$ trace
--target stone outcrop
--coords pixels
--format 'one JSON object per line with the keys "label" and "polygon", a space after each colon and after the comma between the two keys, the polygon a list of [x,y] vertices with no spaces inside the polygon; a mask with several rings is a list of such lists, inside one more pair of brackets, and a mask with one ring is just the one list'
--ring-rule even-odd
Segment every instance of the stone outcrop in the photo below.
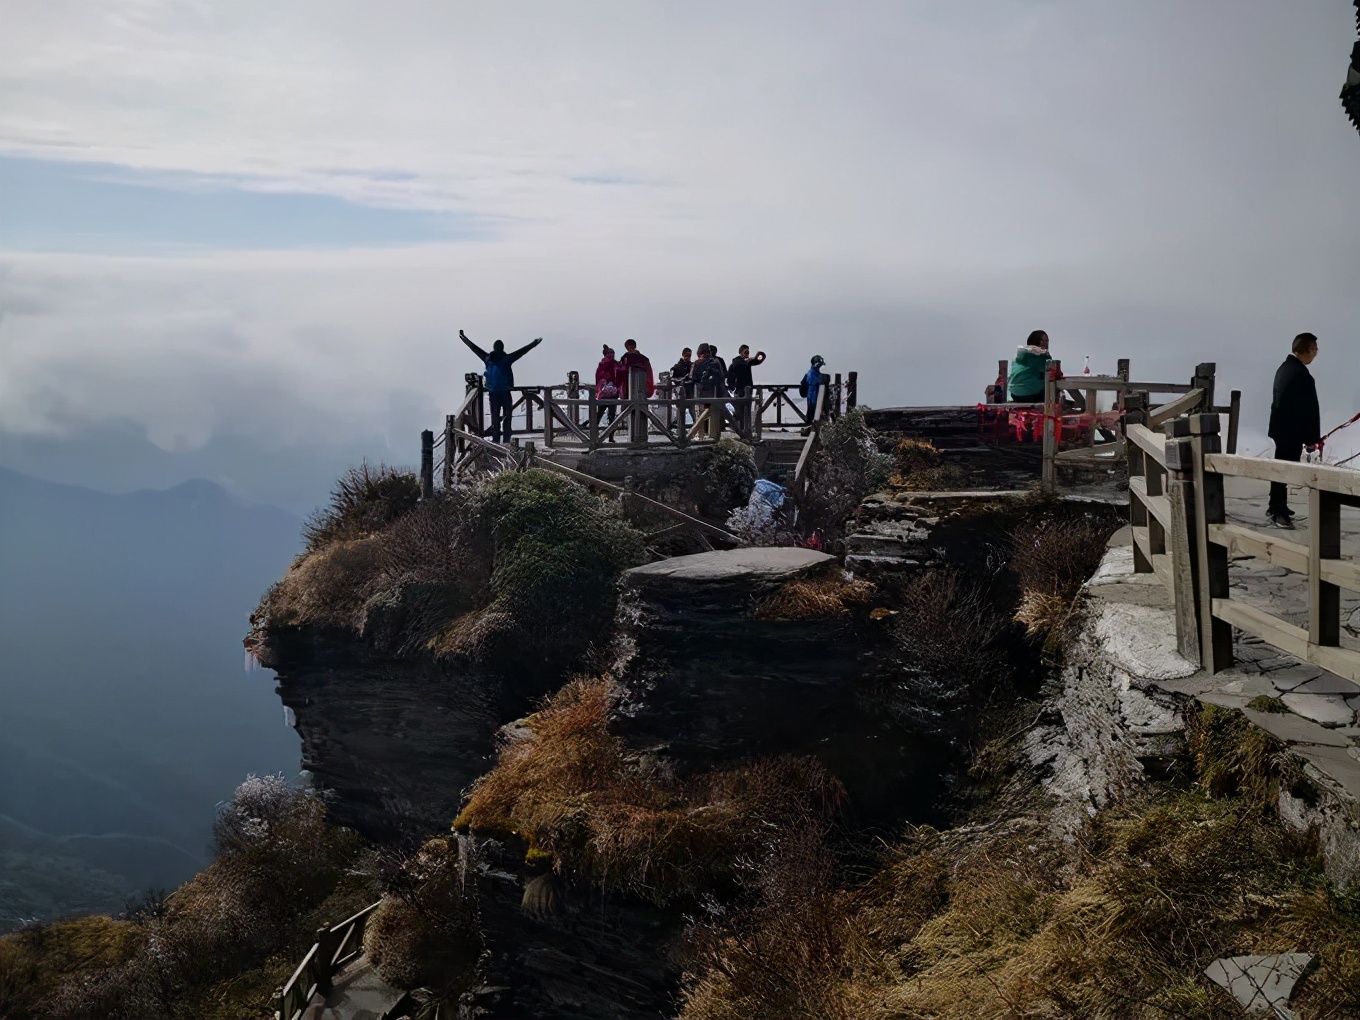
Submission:
{"label": "stone outcrop", "polygon": [[517,688],[495,674],[462,666],[437,664],[425,656],[401,659],[379,652],[349,634],[303,630],[272,633],[255,651],[262,663],[278,672],[278,696],[292,713],[302,744],[302,764],[317,788],[328,793],[331,818],[381,843],[445,830],[459,810],[464,790],[491,766],[497,728],[528,710],[541,690]]}
{"label": "stone outcrop", "polygon": [[815,623],[759,618],[760,604],[787,583],[841,571],[833,557],[801,548],[753,548],[678,557],[634,569],[625,574],[619,609],[626,659],[619,678],[629,693],[619,729],[635,746],[660,750],[682,773],[726,765],[755,755],[814,754],[848,787],[851,809],[861,821],[890,822],[909,816],[920,819],[939,791],[950,752],[942,735],[908,730],[883,707],[887,688],[898,676],[895,655],[886,639],[858,626],[851,615]]}

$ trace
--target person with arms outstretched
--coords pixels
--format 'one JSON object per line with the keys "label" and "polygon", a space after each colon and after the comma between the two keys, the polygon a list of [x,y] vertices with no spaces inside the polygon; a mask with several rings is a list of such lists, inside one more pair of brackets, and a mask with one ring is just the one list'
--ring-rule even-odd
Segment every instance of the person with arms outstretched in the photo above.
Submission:
{"label": "person with arms outstretched", "polygon": [[476,346],[460,328],[459,338],[483,362],[486,387],[490,396],[491,414],[491,437],[493,441],[509,443],[511,434],[510,412],[513,401],[511,392],[514,386],[512,364],[542,342],[542,338],[537,338],[516,351],[506,353],[503,341],[498,339],[494,342],[492,351],[488,353]]}

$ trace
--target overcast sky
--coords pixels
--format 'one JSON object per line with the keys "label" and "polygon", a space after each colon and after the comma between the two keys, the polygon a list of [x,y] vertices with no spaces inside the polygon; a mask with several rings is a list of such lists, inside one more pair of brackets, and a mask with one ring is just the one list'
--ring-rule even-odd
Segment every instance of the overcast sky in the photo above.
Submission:
{"label": "overcast sky", "polygon": [[749,342],[771,354],[762,378],[792,382],[817,352],[833,371],[859,370],[863,400],[875,405],[973,402],[1030,329],[1047,328],[1068,370],[1131,357],[1137,377],[1187,381],[1196,361],[1217,361],[1221,386],[1245,391],[1247,442],[1261,444],[1271,374],[1299,330],[1320,334],[1319,381],[1327,427],[1360,409],[1360,140],[1337,101],[1355,31],[1351,0],[1114,2],[672,3],[0,3],[0,461],[40,475],[116,489],[209,476],[254,499],[306,510],[347,459],[417,460],[418,432],[451,411],[473,362],[455,337],[546,342],[520,365],[521,382],[561,381],[570,367],[589,373],[601,344],[633,336],[661,367],[685,344]]}

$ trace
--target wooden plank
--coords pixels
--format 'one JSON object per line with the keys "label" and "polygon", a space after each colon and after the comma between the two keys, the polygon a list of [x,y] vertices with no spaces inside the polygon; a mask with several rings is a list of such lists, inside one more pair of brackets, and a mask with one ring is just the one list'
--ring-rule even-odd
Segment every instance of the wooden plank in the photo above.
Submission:
{"label": "wooden plank", "polygon": [[1147,426],[1154,429],[1159,427],[1166,421],[1177,417],[1197,407],[1203,399],[1203,391],[1196,388],[1173,400],[1150,410],[1147,419]]}
{"label": "wooden plank", "polygon": [[1134,477],[1129,480],[1130,493],[1138,498],[1151,514],[1165,529],[1170,530],[1172,519],[1170,504],[1166,496],[1162,495],[1150,495],[1147,490],[1147,482],[1145,478]]}
{"label": "wooden plank", "polygon": [[1213,611],[1215,617],[1263,640],[1300,660],[1316,665],[1346,679],[1360,683],[1360,652],[1346,648],[1316,645],[1309,640],[1308,631],[1279,619],[1265,611],[1236,600],[1213,599]]}
{"label": "wooden plank", "polygon": [[1188,660],[1196,664],[1200,661],[1199,628],[1194,578],[1194,511],[1192,482],[1180,473],[1169,479],[1167,500],[1170,507],[1171,519],[1168,537],[1171,548],[1170,587],[1174,601],[1178,650]]}
{"label": "wooden plank", "polygon": [[1335,646],[1339,644],[1340,632],[1340,588],[1324,579],[1321,570],[1323,563],[1338,560],[1341,552],[1341,505],[1335,494],[1310,487],[1309,492],[1309,639],[1312,644],[1322,646]]}
{"label": "wooden plank", "polygon": [[1157,464],[1165,466],[1165,437],[1162,433],[1153,431],[1143,424],[1130,424],[1126,431],[1126,438],[1155,460]]}
{"label": "wooden plank", "polygon": [[1224,454],[1205,455],[1205,470],[1222,475],[1251,478],[1319,489],[1352,497],[1360,497],[1360,471],[1348,468]]}
{"label": "wooden plank", "polygon": [[1360,592],[1360,564],[1353,560],[1324,560],[1321,564],[1321,579],[1326,582],[1356,592]]}
{"label": "wooden plank", "polygon": [[1208,525],[1209,540],[1227,548],[1230,555],[1248,555],[1299,573],[1308,573],[1308,549],[1305,545],[1272,535],[1260,532],[1242,525],[1222,523]]}
{"label": "wooden plank", "polygon": [[1196,526],[1202,537],[1195,542],[1197,603],[1200,626],[1201,666],[1212,674],[1220,672],[1233,664],[1232,628],[1213,612],[1214,600],[1228,598],[1230,585],[1227,549],[1206,540],[1208,526],[1226,523],[1226,507],[1222,477],[1206,470],[1206,457],[1219,453],[1220,445],[1216,416],[1202,416],[1198,423],[1191,421],[1191,437]]}
{"label": "wooden plank", "polygon": [[1150,557],[1156,575],[1166,591],[1174,596],[1174,577],[1170,553],[1155,553]]}

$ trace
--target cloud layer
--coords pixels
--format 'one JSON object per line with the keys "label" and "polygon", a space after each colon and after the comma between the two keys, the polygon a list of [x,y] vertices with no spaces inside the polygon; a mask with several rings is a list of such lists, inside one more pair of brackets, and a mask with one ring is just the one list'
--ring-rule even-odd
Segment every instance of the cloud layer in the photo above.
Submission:
{"label": "cloud layer", "polygon": [[524,377],[556,380],[593,362],[599,342],[634,335],[664,363],[682,343],[750,341],[772,352],[768,375],[794,378],[811,352],[861,374],[866,399],[878,404],[971,401],[1030,328],[1047,327],[1067,364],[1131,357],[1142,374],[1180,380],[1197,360],[1219,361],[1224,383],[1246,391],[1249,425],[1262,423],[1270,373],[1298,330],[1322,335],[1324,417],[1344,418],[1360,407],[1360,287],[1360,143],[1335,100],[1353,34],[1348,0],[1302,5],[1222,3],[759,4],[233,5],[8,3],[0,51],[0,155],[116,168],[138,188],[226,203],[249,191],[476,221],[475,237],[400,247],[225,252],[206,234],[188,249],[152,255],[125,234],[73,254],[42,234],[43,210],[26,210],[31,239],[0,255],[0,429],[11,436],[71,434],[101,421],[136,421],[161,448],[187,451],[229,434],[293,449],[391,436],[394,444],[450,406],[468,359],[450,343],[460,325],[475,337],[547,338]]}

